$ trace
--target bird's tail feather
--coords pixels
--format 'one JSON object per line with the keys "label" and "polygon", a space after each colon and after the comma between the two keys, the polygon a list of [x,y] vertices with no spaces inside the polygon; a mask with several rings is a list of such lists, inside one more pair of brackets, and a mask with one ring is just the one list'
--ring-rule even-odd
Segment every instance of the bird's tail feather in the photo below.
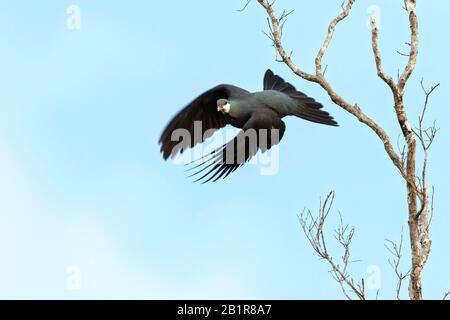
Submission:
{"label": "bird's tail feather", "polygon": [[322,106],[321,104],[313,100],[312,102],[310,98],[305,99],[301,98],[292,98],[296,101],[297,106],[296,110],[292,112],[292,114],[303,119],[314,122],[322,124],[334,126],[338,126],[338,124],[328,112],[321,110]]}
{"label": "bird's tail feather", "polygon": [[337,122],[333,118],[328,112],[321,110],[324,106],[312,98],[301,92],[296,90],[296,88],[279,76],[274,74],[270,69],[266,71],[264,78],[264,90],[276,90],[284,93],[293,99],[296,103],[296,107],[294,110],[290,110],[290,114],[304,119],[310,121],[327,125],[338,126]]}

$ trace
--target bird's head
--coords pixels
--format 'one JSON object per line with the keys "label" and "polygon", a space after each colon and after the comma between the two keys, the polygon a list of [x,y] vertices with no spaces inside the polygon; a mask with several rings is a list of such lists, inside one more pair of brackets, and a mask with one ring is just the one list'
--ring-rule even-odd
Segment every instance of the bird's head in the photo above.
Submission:
{"label": "bird's head", "polygon": [[226,99],[220,99],[218,100],[217,101],[217,111],[219,111],[223,113],[229,113],[231,107],[229,101]]}

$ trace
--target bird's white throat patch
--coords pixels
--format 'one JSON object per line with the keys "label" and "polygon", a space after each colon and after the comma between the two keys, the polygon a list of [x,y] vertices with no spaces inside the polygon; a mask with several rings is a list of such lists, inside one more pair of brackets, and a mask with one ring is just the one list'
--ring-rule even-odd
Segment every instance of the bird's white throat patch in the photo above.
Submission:
{"label": "bird's white throat patch", "polygon": [[229,101],[228,103],[227,103],[224,105],[220,107],[219,106],[217,110],[220,111],[227,113],[229,113],[229,112],[231,108]]}

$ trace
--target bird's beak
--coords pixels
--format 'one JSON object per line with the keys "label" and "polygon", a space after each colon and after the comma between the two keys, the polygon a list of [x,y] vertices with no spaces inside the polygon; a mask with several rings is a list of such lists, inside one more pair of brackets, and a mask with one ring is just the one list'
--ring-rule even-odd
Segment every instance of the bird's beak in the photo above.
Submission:
{"label": "bird's beak", "polygon": [[217,111],[222,111],[223,110],[223,106],[218,106],[217,109]]}

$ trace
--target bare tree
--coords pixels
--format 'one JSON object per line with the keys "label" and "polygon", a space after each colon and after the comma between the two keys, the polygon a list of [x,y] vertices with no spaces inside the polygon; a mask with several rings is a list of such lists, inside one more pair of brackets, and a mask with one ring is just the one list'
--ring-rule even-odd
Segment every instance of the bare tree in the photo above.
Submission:
{"label": "bare tree", "polygon": [[[428,153],[438,131],[434,123],[431,127],[426,127],[424,121],[428,106],[430,96],[439,85],[426,89],[422,81],[422,86],[425,96],[425,102],[418,120],[418,126],[414,128],[405,110],[404,98],[406,85],[415,69],[419,50],[419,31],[418,18],[416,12],[416,0],[403,0],[404,9],[409,19],[410,39],[408,43],[409,51],[406,55],[408,62],[396,80],[384,71],[378,43],[378,25],[375,18],[371,18],[372,45],[377,75],[383,80],[392,93],[396,117],[401,130],[405,145],[403,151],[396,151],[393,146],[389,135],[379,124],[366,114],[358,104],[349,102],[336,92],[325,76],[325,71],[322,65],[323,58],[332,40],[337,26],[349,16],[356,0],[343,0],[341,12],[330,22],[325,39],[315,58],[315,73],[308,73],[299,68],[292,59],[292,53],[288,54],[283,45],[282,39],[284,24],[290,12],[283,11],[281,15],[277,15],[274,7],[274,3],[267,0],[257,0],[267,13],[269,30],[266,34],[270,39],[277,52],[277,61],[284,63],[297,75],[305,80],[316,83],[322,87],[334,103],[349,113],[375,133],[383,144],[387,154],[405,182],[407,192],[408,214],[408,227],[411,251],[411,271],[404,275],[398,271],[398,262],[401,255],[401,249],[391,241],[390,248],[395,257],[393,265],[399,281],[397,289],[398,295],[401,287],[402,281],[409,276],[409,295],[411,299],[422,299],[422,272],[429,256],[431,248],[431,242],[429,236],[429,228],[433,207],[427,177]],[[323,207],[319,213],[319,217],[314,219],[309,215],[312,224],[308,225],[304,217],[300,219],[304,231],[309,241],[317,253],[331,264],[335,278],[344,289],[344,293],[348,297],[344,287],[349,287],[358,298],[364,299],[364,281],[358,285],[346,274],[346,254],[342,266],[334,264],[327,252],[323,236],[323,225],[328,211]],[[348,236],[341,235],[336,239],[343,245],[346,252],[353,233],[353,229]],[[330,195],[326,199],[324,206],[332,200]],[[417,152],[418,141],[422,157]],[[416,174],[420,164],[420,174]]]}

